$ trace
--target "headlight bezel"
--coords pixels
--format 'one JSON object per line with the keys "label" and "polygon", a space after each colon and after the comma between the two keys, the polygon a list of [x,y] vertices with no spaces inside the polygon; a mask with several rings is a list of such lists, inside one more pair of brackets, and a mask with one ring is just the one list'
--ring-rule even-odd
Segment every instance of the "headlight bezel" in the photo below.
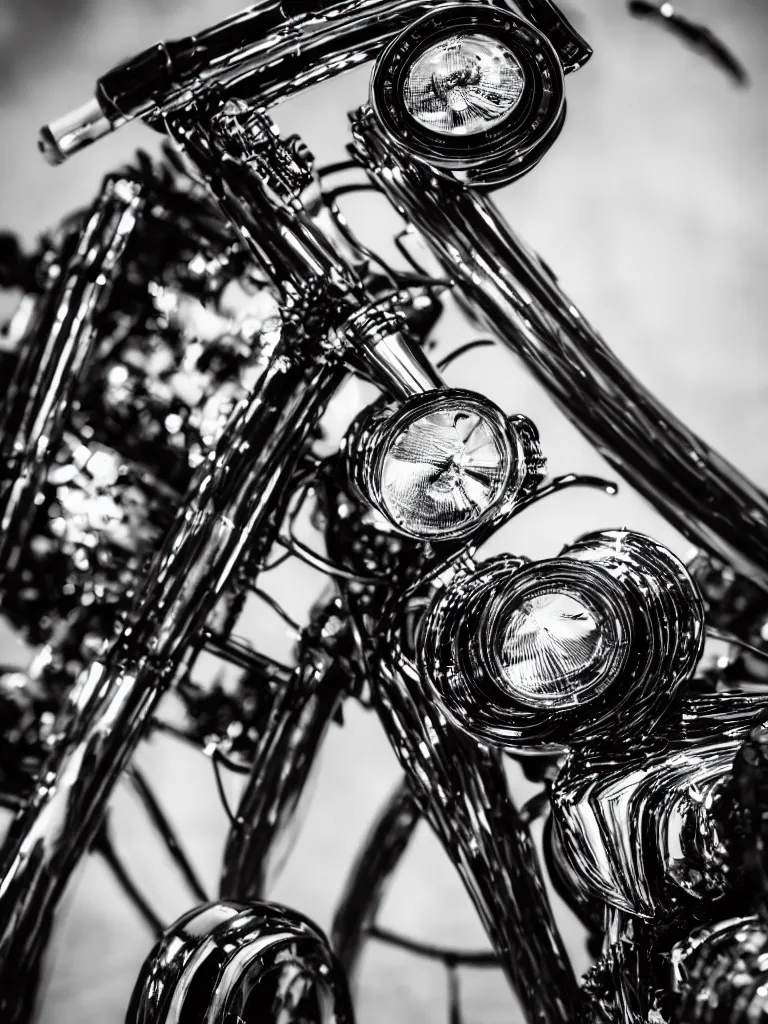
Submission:
{"label": "headlight bezel", "polygon": [[[623,529],[586,535],[555,558],[533,563],[520,557],[505,555],[486,560],[471,571],[460,571],[446,587],[436,592],[421,622],[417,652],[420,672],[447,716],[456,726],[482,742],[508,749],[541,753],[573,745],[625,739],[648,731],[665,716],[684,681],[689,678],[700,655],[704,637],[705,610],[700,593],[683,563],[669,550],[644,535]],[[505,683],[483,613],[488,602],[503,600],[503,595],[525,593],[525,587],[543,585],[552,589],[575,586],[580,598],[603,610],[604,626],[615,641],[590,686],[579,685],[578,701],[522,700]]]}
{"label": "headlight bezel", "polygon": [[[433,543],[464,540],[495,518],[503,514],[541,473],[544,463],[535,426],[524,416],[508,416],[484,395],[460,388],[442,388],[410,396],[396,406],[377,404],[364,411],[351,426],[345,443],[348,476],[355,491],[379,513],[393,530],[401,535]],[[407,522],[405,517],[397,514],[384,488],[384,474],[395,444],[418,421],[440,412],[457,409],[480,418],[491,432],[506,462],[504,473],[496,485],[493,497],[480,513],[450,528],[439,530],[417,527],[415,520]]]}
{"label": "headlight bezel", "polygon": [[[551,42],[534,25],[512,12],[487,5],[444,5],[418,19],[386,47],[377,60],[371,80],[370,105],[390,143],[401,152],[441,173],[458,174],[470,185],[494,187],[521,175],[534,166],[557,137],[565,116],[564,69]],[[504,118],[486,130],[464,135],[445,135],[427,128],[408,109],[405,86],[415,62],[447,39],[463,35],[489,36],[511,54],[521,69],[523,84],[521,95]]]}

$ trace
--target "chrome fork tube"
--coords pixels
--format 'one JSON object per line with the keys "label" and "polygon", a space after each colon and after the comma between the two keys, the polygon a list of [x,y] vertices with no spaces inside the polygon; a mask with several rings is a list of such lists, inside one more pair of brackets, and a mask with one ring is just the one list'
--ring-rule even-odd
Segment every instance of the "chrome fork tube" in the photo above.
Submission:
{"label": "chrome fork tube", "polygon": [[[417,808],[429,823],[459,873],[528,1021],[532,1024],[565,1024],[573,1018],[578,996],[578,987],[551,911],[530,833],[511,799],[499,752],[484,747],[448,723],[429,695],[415,665],[401,652],[391,621],[380,627],[384,656],[372,681],[372,696],[378,715],[406,777]],[[346,961],[354,965],[356,946],[343,950]]]}
{"label": "chrome fork tube", "polygon": [[201,178],[256,261],[277,288],[286,304],[326,330],[325,350],[344,354],[362,367],[376,385],[398,399],[445,386],[442,377],[404,329],[406,318],[398,302],[407,298],[405,290],[378,299],[369,292],[357,256],[329,218],[313,157],[296,136],[284,140],[268,116],[233,103],[211,110],[203,103],[190,114],[166,118],[167,132],[192,166],[192,173]]}
{"label": "chrome fork tube", "polygon": [[283,847],[321,746],[341,698],[340,673],[333,670],[334,658],[313,647],[300,655],[300,663],[289,682],[276,696],[260,738],[249,777],[241,797],[235,819],[229,831],[225,848],[220,889],[220,898],[250,900],[262,898],[278,865],[275,861],[276,846]]}
{"label": "chrome fork tube", "polygon": [[629,373],[561,289],[544,263],[512,233],[487,195],[459,187],[397,154],[385,139],[369,108],[363,107],[352,124],[356,150],[370,176],[399,211],[418,230],[475,315],[517,355],[603,456],[693,542],[768,589],[768,498],[731,465],[684,426]]}
{"label": "chrome fork tube", "polygon": [[338,324],[344,319],[344,308],[350,313],[366,300],[359,276],[308,211],[317,205],[317,185],[310,154],[299,145],[292,146],[273,135],[273,122],[267,117],[234,110],[210,114],[203,105],[190,113],[165,119],[168,134],[192,165],[192,175],[201,176],[229,222],[235,227],[249,251],[287,302],[305,296],[318,313],[329,310]]}
{"label": "chrome fork tube", "polygon": [[64,711],[53,749],[28,807],[13,823],[0,872],[0,1018],[9,1024],[26,1019],[27,995],[57,901],[75,864],[91,844],[117,778],[131,758],[162,695],[204,638],[205,621],[225,592],[245,554],[264,555],[274,540],[296,460],[343,374],[336,363],[312,362],[308,342],[300,354],[299,339],[282,338],[272,354],[270,365],[253,392],[233,416],[214,452],[198,471],[180,511],[111,650],[79,680]]}
{"label": "chrome fork tube", "polygon": [[108,298],[143,202],[141,184],[127,177],[108,177],[67,259],[49,263],[45,291],[37,299],[21,347],[19,362],[4,395],[0,429],[0,578],[13,571],[25,545],[38,496],[70,413],[75,392],[99,339],[96,311]]}

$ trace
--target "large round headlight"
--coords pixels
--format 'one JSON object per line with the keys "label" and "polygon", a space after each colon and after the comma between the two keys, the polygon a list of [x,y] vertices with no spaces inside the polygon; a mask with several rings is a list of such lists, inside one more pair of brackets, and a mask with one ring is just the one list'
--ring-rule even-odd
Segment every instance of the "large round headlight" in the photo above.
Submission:
{"label": "large round headlight", "polygon": [[542,461],[535,430],[522,416],[510,421],[494,404],[481,395],[458,389],[443,389],[409,397],[395,410],[379,406],[365,412],[353,427],[347,441],[350,477],[359,492],[401,533],[425,540],[450,540],[467,536],[518,494],[533,470],[541,470]]}
{"label": "large round headlight", "polygon": [[564,70],[550,42],[533,25],[508,10],[477,4],[440,6],[411,25],[384,50],[376,64],[371,83],[371,106],[391,145],[435,169],[461,174],[470,185],[498,185],[523,173],[535,164],[556,138],[564,117]]}
{"label": "large round headlight", "polygon": [[533,563],[506,555],[489,560],[470,573],[462,573],[434,599],[423,620],[418,648],[421,668],[446,713],[458,726],[486,742],[509,747],[534,748],[625,736],[649,727],[665,713],[672,698],[697,662],[703,638],[704,611],[701,597],[685,567],[670,551],[643,535],[625,531],[608,531],[586,536],[554,559]]}

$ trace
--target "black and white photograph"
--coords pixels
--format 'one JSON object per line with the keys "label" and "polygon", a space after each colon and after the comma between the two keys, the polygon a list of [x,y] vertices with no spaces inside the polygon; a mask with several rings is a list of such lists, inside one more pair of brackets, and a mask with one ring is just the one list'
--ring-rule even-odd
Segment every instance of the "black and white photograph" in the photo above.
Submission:
{"label": "black and white photograph", "polygon": [[759,0],[255,0],[0,0],[0,870],[0,1024],[768,1024],[768,8]]}

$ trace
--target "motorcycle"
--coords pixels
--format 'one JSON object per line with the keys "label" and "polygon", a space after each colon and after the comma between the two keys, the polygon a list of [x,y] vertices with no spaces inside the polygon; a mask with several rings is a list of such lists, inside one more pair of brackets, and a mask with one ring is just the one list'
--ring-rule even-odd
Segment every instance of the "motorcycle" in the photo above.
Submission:
{"label": "motorcycle", "polygon": [[[590,60],[591,48],[551,0],[265,0],[200,34],[154,46],[103,75],[88,103],[42,130],[40,148],[56,164],[137,119],[168,140],[161,162],[145,156],[107,178],[91,207],[67,217],[31,255],[6,239],[4,282],[24,292],[1,356],[9,383],[0,414],[0,581],[3,613],[38,651],[27,671],[1,675],[2,804],[14,813],[0,864],[0,1007],[9,1023],[31,1018],[54,914],[72,873],[90,850],[101,856],[156,936],[127,1008],[127,1024],[353,1020],[353,988],[366,941],[388,942],[442,963],[448,971],[451,1020],[461,1020],[457,974],[465,965],[500,968],[528,1021],[693,1022],[759,1020],[767,1013],[764,831],[768,699],[765,666],[768,498],[680,422],[629,373],[562,290],[549,266],[506,225],[490,194],[535,170],[565,124],[566,78]],[[661,542],[627,528],[590,532],[547,559],[481,552],[503,526],[549,496],[583,486],[614,492],[615,483],[592,476],[550,476],[538,429],[522,410],[510,416],[482,393],[446,384],[450,363],[489,343],[509,347],[596,449],[697,548],[686,564]],[[375,714],[404,773],[353,864],[328,938],[303,913],[266,900],[324,740],[350,701]],[[427,823],[459,874],[488,938],[489,952],[422,945],[379,927],[376,916],[420,820]],[[209,756],[229,818],[218,900],[211,902],[135,754],[143,739],[168,734]],[[321,167],[299,136],[283,136],[269,113],[280,101],[373,60],[369,99],[350,114],[349,160]],[[168,927],[122,858],[107,810],[119,779],[129,781],[196,903]],[[301,626],[261,585],[288,558],[322,571],[329,585]],[[400,264],[360,239],[340,203],[356,192],[383,196],[402,223],[392,242]],[[236,631],[246,602],[255,597],[297,635],[286,662]],[[595,964],[579,984],[547,895],[551,885],[587,930]],[[665,5],[632,4],[637,14],[657,16],[741,80],[743,71],[719,41]],[[432,359],[433,333],[448,302],[489,336]],[[520,809],[510,794],[506,763],[515,762],[539,791]],[[224,771],[243,777],[238,807],[228,807]],[[344,422],[343,397],[356,387],[367,396]],[[320,551],[299,536],[308,521],[324,543]],[[542,868],[530,827],[543,826]]]}

